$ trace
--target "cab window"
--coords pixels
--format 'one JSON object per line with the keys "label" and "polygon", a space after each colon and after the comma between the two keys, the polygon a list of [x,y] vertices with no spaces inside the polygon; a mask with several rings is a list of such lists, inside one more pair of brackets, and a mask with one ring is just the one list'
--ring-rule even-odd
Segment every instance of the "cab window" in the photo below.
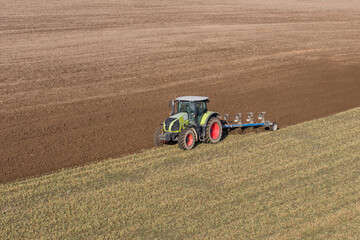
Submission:
{"label": "cab window", "polygon": [[202,117],[207,110],[206,107],[206,102],[196,102],[196,107],[197,111],[196,116],[197,114],[197,120],[200,124]]}
{"label": "cab window", "polygon": [[179,101],[178,108],[178,112],[181,112],[194,113],[195,109],[194,103],[193,102],[189,102],[184,101],[180,102]]}

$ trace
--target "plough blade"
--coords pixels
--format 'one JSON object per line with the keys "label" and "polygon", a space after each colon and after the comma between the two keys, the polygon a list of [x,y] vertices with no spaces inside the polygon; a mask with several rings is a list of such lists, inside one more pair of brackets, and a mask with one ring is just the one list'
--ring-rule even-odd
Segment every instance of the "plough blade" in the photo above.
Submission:
{"label": "plough blade", "polygon": [[253,120],[253,112],[250,112],[248,115],[248,117],[246,121],[250,123],[254,123]]}
{"label": "plough blade", "polygon": [[241,118],[242,114],[240,113],[239,113],[235,115],[235,119],[234,122],[241,124]]}
{"label": "plough blade", "polygon": [[260,112],[262,113],[259,113],[258,119],[261,120],[262,123],[266,122],[265,121],[265,112]]}

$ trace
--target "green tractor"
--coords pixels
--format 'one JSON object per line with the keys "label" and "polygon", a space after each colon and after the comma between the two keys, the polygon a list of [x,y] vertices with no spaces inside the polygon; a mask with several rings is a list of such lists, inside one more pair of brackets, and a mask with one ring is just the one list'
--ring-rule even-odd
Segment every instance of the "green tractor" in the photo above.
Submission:
{"label": "green tractor", "polygon": [[195,142],[200,141],[215,144],[221,140],[222,134],[222,124],[219,118],[220,117],[219,113],[210,111],[206,108],[209,101],[209,97],[189,96],[183,96],[170,101],[169,105],[172,109],[170,117],[167,118],[155,132],[154,139],[155,146],[160,146],[172,142],[177,142],[180,149],[189,150],[195,146]]}

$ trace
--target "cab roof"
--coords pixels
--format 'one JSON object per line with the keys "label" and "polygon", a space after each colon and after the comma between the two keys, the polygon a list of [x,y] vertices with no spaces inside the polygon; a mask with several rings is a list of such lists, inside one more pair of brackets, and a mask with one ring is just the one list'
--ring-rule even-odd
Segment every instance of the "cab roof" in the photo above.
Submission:
{"label": "cab roof", "polygon": [[183,97],[179,97],[174,100],[179,101],[187,101],[191,102],[202,101],[209,101],[209,97],[197,96],[181,96]]}

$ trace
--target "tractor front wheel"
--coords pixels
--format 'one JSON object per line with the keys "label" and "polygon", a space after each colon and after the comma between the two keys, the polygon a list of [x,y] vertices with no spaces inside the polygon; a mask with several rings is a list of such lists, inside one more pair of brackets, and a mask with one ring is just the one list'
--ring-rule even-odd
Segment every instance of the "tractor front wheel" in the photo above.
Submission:
{"label": "tractor front wheel", "polygon": [[179,148],[180,148],[184,150],[189,150],[193,148],[195,146],[195,142],[196,140],[194,131],[192,129],[188,128],[181,131],[178,137],[178,144]]}
{"label": "tractor front wheel", "polygon": [[162,133],[163,126],[159,126],[161,127],[157,128],[154,134],[154,143],[156,147],[159,147],[164,145],[164,141],[160,140],[159,139],[159,135],[163,134]]}
{"label": "tractor front wheel", "polygon": [[206,133],[205,142],[208,143],[216,144],[217,143],[221,140],[222,134],[222,126],[221,121],[217,118],[214,117],[209,120],[207,125],[206,128]]}

